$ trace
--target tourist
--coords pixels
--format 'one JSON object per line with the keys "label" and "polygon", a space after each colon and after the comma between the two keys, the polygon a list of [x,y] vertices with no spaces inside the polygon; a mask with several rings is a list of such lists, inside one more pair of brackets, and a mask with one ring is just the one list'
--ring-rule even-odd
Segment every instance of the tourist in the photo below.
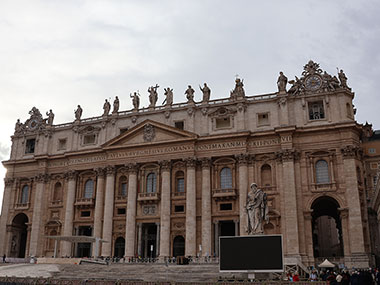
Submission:
{"label": "tourist", "polygon": [[3,257],[3,263],[6,263],[6,254],[4,254]]}

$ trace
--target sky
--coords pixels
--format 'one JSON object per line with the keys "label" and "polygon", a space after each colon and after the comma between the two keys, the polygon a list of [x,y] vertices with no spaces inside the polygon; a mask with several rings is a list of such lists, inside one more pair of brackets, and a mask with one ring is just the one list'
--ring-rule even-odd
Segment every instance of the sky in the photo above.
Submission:
{"label": "sky", "polygon": [[[236,75],[244,79],[246,95],[257,95],[276,92],[278,74],[281,70],[290,80],[301,75],[304,66],[310,59],[320,64],[320,68],[335,76],[337,68],[343,69],[348,79],[348,84],[355,93],[354,104],[357,109],[356,120],[360,123],[370,122],[375,129],[380,129],[378,82],[380,77],[380,20],[380,2],[376,0],[359,1],[355,0],[284,1],[276,0],[257,1],[251,0],[166,0],[155,1],[141,0],[75,0],[40,0],[0,0],[0,161],[9,160],[11,141],[16,120],[26,121],[29,117],[28,113],[34,105],[44,114],[51,108],[55,115],[54,124],[69,122],[74,120],[74,110],[79,103],[83,109],[83,118],[102,115],[104,99],[120,98],[120,111],[133,108],[129,93],[137,91],[141,94],[141,106],[148,106],[148,87],[156,84],[160,85],[158,105],[164,100],[163,89],[169,87],[174,88],[174,102],[186,102],[184,92],[189,84],[196,90],[195,101],[202,99],[198,85],[206,82],[211,89],[211,99],[228,97],[233,88]],[[2,199],[4,184],[0,179],[0,206]],[[5,177],[6,170],[0,165],[0,177]]]}

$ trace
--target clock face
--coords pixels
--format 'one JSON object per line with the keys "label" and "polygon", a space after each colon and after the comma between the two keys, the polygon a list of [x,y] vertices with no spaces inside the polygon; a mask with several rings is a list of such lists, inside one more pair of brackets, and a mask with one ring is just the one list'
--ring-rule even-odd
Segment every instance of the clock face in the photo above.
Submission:
{"label": "clock face", "polygon": [[38,124],[37,120],[34,119],[30,121],[29,124],[29,128],[32,130],[36,129]]}
{"label": "clock face", "polygon": [[321,77],[317,75],[310,75],[306,80],[306,88],[313,91],[319,89],[321,87],[322,81]]}

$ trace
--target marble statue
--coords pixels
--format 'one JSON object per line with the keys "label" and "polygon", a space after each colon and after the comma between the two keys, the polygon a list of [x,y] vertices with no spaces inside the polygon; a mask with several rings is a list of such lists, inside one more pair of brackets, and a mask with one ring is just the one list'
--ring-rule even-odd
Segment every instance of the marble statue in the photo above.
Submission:
{"label": "marble statue", "polygon": [[112,114],[114,114],[118,113],[119,109],[119,100],[118,96],[116,96],[114,101],[113,104],[113,109]]}
{"label": "marble statue", "polygon": [[280,74],[277,81],[278,91],[281,92],[286,92],[286,87],[288,80],[288,79],[283,73],[283,72],[278,73]]}
{"label": "marble statue", "polygon": [[172,89],[168,87],[164,89],[164,94],[166,97],[162,104],[167,103],[164,105],[168,106],[171,106],[173,103],[173,89]]}
{"label": "marble statue", "polygon": [[140,100],[138,92],[134,92],[132,96],[132,94],[130,94],[130,98],[132,98],[132,102],[134,107],[134,111],[135,110],[137,111],[139,108]]}
{"label": "marble statue", "polygon": [[53,125],[54,116],[55,116],[51,109],[50,108],[49,112],[46,112],[46,114],[48,117],[46,120],[48,125],[51,126]]}
{"label": "marble statue", "polygon": [[203,97],[202,102],[205,103],[209,101],[210,99],[211,89],[206,85],[208,84],[204,83],[204,87],[199,86],[201,91],[202,91],[203,95]]}
{"label": "marble statue", "polygon": [[111,107],[111,106],[107,99],[105,99],[105,102],[103,106],[104,113],[103,111],[103,116],[107,116],[109,114]]}
{"label": "marble statue", "polygon": [[83,110],[79,104],[77,107],[77,110],[75,110],[75,119],[78,121],[80,121],[82,114]]}
{"label": "marble statue", "polygon": [[17,119],[17,121],[15,125],[15,133],[19,133],[22,132],[23,128],[23,125],[20,121],[20,119]]}
{"label": "marble statue", "polygon": [[195,92],[193,88],[192,89],[191,85],[188,85],[188,87],[186,91],[185,92],[187,100],[188,100],[187,103],[194,103],[194,92]]}
{"label": "marble statue", "polygon": [[347,84],[347,78],[345,74],[342,69],[341,69],[339,73],[338,74],[338,75],[340,82],[341,87],[345,88],[349,88]]}
{"label": "marble statue", "polygon": [[248,196],[246,205],[246,209],[248,214],[248,227],[247,231],[249,235],[264,234],[263,225],[264,220],[268,224],[269,220],[267,201],[267,195],[262,190],[258,188],[256,183],[252,183],[250,187],[251,189],[248,194]]}
{"label": "marble statue", "polygon": [[244,98],[245,96],[244,84],[243,83],[244,80],[239,79],[241,78],[236,78],[235,82],[235,86],[234,90],[232,90],[230,94],[230,98],[233,100],[236,100],[240,98]]}
{"label": "marble statue", "polygon": [[152,86],[148,88],[149,95],[149,99],[150,103],[149,107],[155,107],[156,103],[158,99],[158,95],[157,90],[159,87],[156,83],[156,86]]}

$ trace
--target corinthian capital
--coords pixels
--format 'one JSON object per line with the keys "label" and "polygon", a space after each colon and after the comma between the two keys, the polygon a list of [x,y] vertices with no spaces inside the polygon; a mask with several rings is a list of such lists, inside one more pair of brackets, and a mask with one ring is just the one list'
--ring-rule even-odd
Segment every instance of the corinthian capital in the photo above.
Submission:
{"label": "corinthian capital", "polygon": [[277,159],[283,162],[297,160],[295,159],[299,159],[300,153],[297,151],[293,149],[285,149],[276,153],[276,155]]}
{"label": "corinthian capital", "polygon": [[50,175],[43,173],[39,173],[41,174],[36,175],[34,179],[35,179],[36,182],[41,183],[47,183],[50,179]]}
{"label": "corinthian capital", "polygon": [[187,158],[185,159],[186,167],[190,168],[194,168],[196,165],[197,160],[193,157],[189,158]]}
{"label": "corinthian capital", "polygon": [[137,164],[135,163],[129,163],[131,164],[127,164],[126,167],[130,173],[137,173],[139,168]]}
{"label": "corinthian capital", "polygon": [[77,174],[77,171],[73,170],[71,170],[67,171],[64,175],[65,179],[68,180],[75,180],[77,176],[78,172]]}
{"label": "corinthian capital", "polygon": [[9,187],[12,186],[15,180],[16,179],[10,178],[4,178],[4,181],[5,187]]}
{"label": "corinthian capital", "polygon": [[249,155],[247,154],[239,154],[235,156],[235,157],[238,162],[238,164],[247,164],[249,157]]}
{"label": "corinthian capital", "polygon": [[107,175],[111,175],[115,174],[116,169],[115,166],[107,166],[105,169]]}
{"label": "corinthian capital", "polygon": [[201,160],[201,164],[202,168],[207,168],[211,167],[211,159],[209,158],[202,158]]}
{"label": "corinthian capital", "polygon": [[362,151],[360,147],[353,145],[346,145],[345,147],[341,148],[341,150],[343,157],[350,158],[354,158],[352,157],[359,156],[361,154],[361,150]]}
{"label": "corinthian capital", "polygon": [[161,170],[170,170],[171,166],[171,161],[167,160],[162,160],[164,161],[160,161]]}

